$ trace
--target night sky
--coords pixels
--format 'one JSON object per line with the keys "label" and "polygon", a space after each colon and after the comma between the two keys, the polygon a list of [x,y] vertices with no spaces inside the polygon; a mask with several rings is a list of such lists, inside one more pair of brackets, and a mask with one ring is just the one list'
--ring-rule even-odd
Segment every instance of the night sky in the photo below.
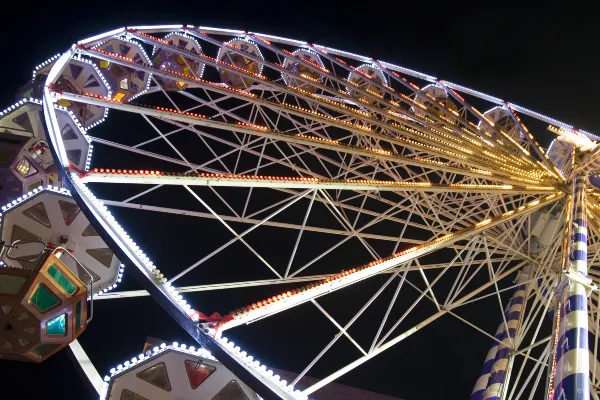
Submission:
{"label": "night sky", "polygon": [[[2,11],[2,20],[17,24],[4,27],[4,58],[0,109],[12,104],[16,90],[30,78],[33,67],[80,39],[126,25],[178,23],[241,29],[304,40],[384,60],[470,87],[540,112],[600,135],[600,125],[596,105],[600,89],[598,43],[600,39],[596,10],[564,10],[565,2],[545,2],[543,8],[498,2],[485,6],[478,2],[395,2],[391,5],[377,2],[326,4],[322,2],[202,2],[148,2],[133,6],[119,2],[52,3]],[[468,399],[491,341],[454,319],[445,317],[343,378],[339,382],[409,400]],[[148,297],[124,301],[110,300],[95,303],[96,318],[80,341],[102,376],[115,365],[140,353],[147,335],[191,345],[193,341]],[[312,329],[334,329],[329,323],[308,324],[302,308],[251,326],[243,337],[230,333],[244,347],[252,348],[266,365],[298,372],[311,359],[316,347],[309,345]],[[36,397],[70,399],[94,398],[81,381],[66,349],[41,365],[0,362],[0,375],[5,393],[7,385],[14,385],[23,399]],[[214,297],[192,297],[192,303],[205,312],[226,312],[243,304],[232,291],[225,300],[222,293]],[[161,236],[146,245],[159,267],[176,253],[161,247]],[[124,220],[123,225],[135,233],[160,225],[160,220]],[[359,293],[352,301],[336,294],[322,300],[324,305],[344,300],[350,313],[364,300]],[[479,325],[489,332],[494,331],[499,322],[497,313],[492,317],[479,309]],[[372,293],[383,280],[376,277],[363,285],[364,293]],[[124,290],[139,289],[139,285],[126,273],[122,286]],[[543,147],[549,144],[550,134],[541,130],[536,135]],[[334,351],[342,359],[351,350],[344,345]],[[182,251],[189,250],[189,242],[178,240]],[[269,288],[251,295],[255,297],[274,292]]]}

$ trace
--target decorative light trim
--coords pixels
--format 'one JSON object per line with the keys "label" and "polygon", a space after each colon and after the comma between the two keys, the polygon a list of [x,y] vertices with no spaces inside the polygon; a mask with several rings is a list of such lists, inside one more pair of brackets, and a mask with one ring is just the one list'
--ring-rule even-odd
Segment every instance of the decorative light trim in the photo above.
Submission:
{"label": "decorative light trim", "polygon": [[[198,48],[199,50],[199,54],[200,54],[204,55],[202,47],[198,41],[194,37],[190,36],[183,32],[171,32],[164,37],[164,41],[165,40],[173,36],[176,36],[183,37],[189,40],[193,41]],[[203,62],[201,63],[202,65],[201,70],[197,78],[202,78],[203,75],[205,70],[206,65],[207,64]],[[152,55],[154,55],[157,48],[158,47],[154,46],[153,49]]]}
{"label": "decorative light trim", "polygon": [[[184,344],[174,342],[170,344],[163,343],[137,356],[125,361],[109,370],[109,375],[105,375],[103,379],[105,388],[100,398],[102,400],[106,399],[109,383],[112,378],[125,372],[141,363],[160,356],[163,353],[170,350],[196,357],[200,357],[214,361],[219,362],[210,352],[203,348],[196,349],[193,345],[189,347]],[[260,375],[261,379],[272,382],[296,399],[301,400],[307,400],[308,396],[304,394],[299,390],[295,390],[293,385],[289,384],[286,380],[281,379],[279,375],[274,375],[273,371],[249,355],[233,342],[224,337],[216,339],[228,353],[233,355]]]}
{"label": "decorative light trim", "polygon": [[[366,67],[374,69],[380,72],[383,79],[382,85],[389,89],[393,90],[388,85],[388,81],[384,72],[380,67],[373,63],[370,64],[366,63],[356,67],[349,66],[350,70],[346,79],[346,81],[354,85],[357,85],[351,78],[357,74],[361,75],[365,78],[368,78],[371,83],[378,84],[372,80],[372,76],[368,76],[362,69]],[[363,88],[364,91],[376,97],[378,101],[382,101],[383,97],[371,90],[367,88]],[[346,85],[346,90],[350,96],[353,89]]]}
{"label": "decorative light trim", "polygon": [[[258,53],[258,58],[264,61],[266,61],[257,43],[244,37],[237,37],[223,43],[224,46],[228,46],[234,49],[243,54],[245,53],[240,49],[236,48],[231,44],[235,41],[243,41],[250,44],[255,47]],[[216,60],[220,62],[221,52],[226,48],[220,46],[217,55]],[[264,67],[264,63],[260,63],[259,70],[257,75],[261,75]],[[225,64],[230,65],[230,62]],[[217,66],[217,70],[219,69]]]}
{"label": "decorative light trim", "polygon": [[[120,36],[110,38],[104,41],[98,43],[90,48],[103,53],[104,53],[99,47],[108,42],[112,40],[119,40],[127,42],[133,45],[139,49],[145,58],[147,65],[152,65],[150,58],[140,43],[136,41],[129,38],[126,33]],[[152,74],[148,72],[148,77],[146,81],[145,89],[132,96],[128,101],[130,101],[146,93],[150,88],[151,83],[152,79]],[[98,124],[96,123],[90,127],[90,128]],[[111,97],[111,93],[109,93],[109,97]],[[98,68],[94,65],[99,72]],[[114,55],[112,53],[109,54]]]}
{"label": "decorative light trim", "polygon": [[[108,90],[107,94],[108,98],[112,96],[112,89],[110,85],[104,76],[101,71],[94,62],[83,57],[82,57],[80,53],[77,53],[77,56],[71,59],[85,63],[86,63],[92,66]],[[104,109],[104,113],[103,117],[99,120],[90,125],[87,129],[91,129],[105,121],[108,116],[109,109],[106,106]]]}
{"label": "decorative light trim", "polygon": [[[1,207],[2,213],[0,213],[0,222],[4,215],[16,207],[20,206],[22,203],[33,197],[40,195],[45,192],[51,192],[65,196],[72,197],[71,192],[63,187],[60,188],[56,186],[49,185],[45,187],[40,186],[26,193],[9,203]],[[121,263],[115,276],[115,280],[113,284],[102,290],[95,293],[98,296],[113,290],[121,283],[125,267],[124,264]],[[6,265],[3,261],[0,261],[0,266]]]}
{"label": "decorative light trim", "polygon": [[[327,69],[326,69],[320,57],[316,52],[309,48],[300,48],[291,53],[290,54],[296,57],[287,57],[283,60],[282,67],[285,71],[286,67],[285,66],[286,62],[292,62],[296,59],[306,62],[314,66],[320,67],[324,72],[331,72]],[[317,60],[318,64],[316,64],[312,61],[303,59],[297,56],[300,53],[308,53],[315,56]],[[288,86],[289,84],[286,75],[290,76],[291,79],[296,77],[291,73],[286,73],[282,71],[281,74],[283,80]],[[263,38],[257,37],[259,39],[264,40]],[[321,78],[319,81],[322,80],[322,75]],[[287,51],[283,51],[287,53]]]}
{"label": "decorative light trim", "polygon": [[33,78],[35,78],[38,72],[46,66],[57,60],[60,56],[62,54],[56,54],[42,63],[36,66],[34,70],[33,71]]}
{"label": "decorative light trim", "polygon": [[[100,168],[95,168],[82,178],[84,183],[95,182],[117,182],[114,178],[122,177],[136,179],[135,183],[140,183],[145,178],[164,179],[165,185],[169,180],[178,181],[186,180],[187,184],[194,180],[204,183],[213,180],[225,182],[239,180],[248,180],[254,182],[273,182],[307,184],[334,184],[359,185],[366,187],[375,186],[379,191],[387,188],[439,188],[475,189],[494,190],[525,190],[550,192],[559,190],[551,186],[529,186],[507,185],[477,184],[438,184],[427,182],[397,181],[354,179],[333,179],[309,177],[271,176],[209,173],[198,172],[190,173],[183,173],[155,170],[143,170]],[[379,148],[372,150],[383,152]],[[95,178],[95,176],[102,177],[101,179]],[[147,183],[154,182],[150,179]]]}
{"label": "decorative light trim", "polygon": [[36,104],[41,106],[42,105],[42,101],[37,99],[31,98],[22,98],[24,99],[20,100],[2,111],[0,111],[0,117],[10,114],[15,111],[17,110],[24,105],[28,103],[31,103]]}
{"label": "decorative light trim", "polygon": [[[85,167],[85,171],[89,171],[93,150],[93,146],[92,141],[74,113],[63,106],[61,106],[56,103],[53,103],[54,108],[66,112],[71,118],[71,119],[76,125],[80,132],[88,143],[88,150],[87,154]],[[108,110],[108,107],[105,107],[105,110]]]}

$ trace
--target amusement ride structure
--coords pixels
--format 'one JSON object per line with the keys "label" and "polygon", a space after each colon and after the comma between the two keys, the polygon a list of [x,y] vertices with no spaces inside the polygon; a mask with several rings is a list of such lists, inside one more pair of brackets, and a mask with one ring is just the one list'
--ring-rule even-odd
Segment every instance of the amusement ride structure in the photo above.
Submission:
{"label": "amusement ride structure", "polygon": [[[83,40],[35,68],[33,78],[19,94],[23,98],[0,114],[0,144],[3,252],[0,273],[0,358],[41,362],[69,344],[102,399],[294,399],[315,398],[330,383],[386,351],[391,351],[441,317],[457,319],[489,338],[490,352],[481,355],[482,369],[470,399],[598,399],[600,384],[598,362],[600,251],[600,137],[499,98],[390,63],[299,40],[228,29],[175,25],[122,28]],[[174,343],[151,346],[100,378],[75,338],[94,323],[94,302],[151,295],[191,337],[195,347]],[[314,310],[336,329],[335,333],[311,331],[311,361],[288,382],[259,361],[261,348],[242,349],[227,338],[230,329],[239,330],[268,318],[285,327],[297,307]],[[303,378],[343,340],[356,355],[309,385],[302,385]],[[238,308],[208,314],[202,304],[184,300],[185,293],[202,292],[204,296],[231,291]],[[377,282],[377,288],[346,318],[336,318],[336,306],[349,304],[367,282]],[[498,330],[490,333],[460,312],[466,307],[498,316]],[[126,267],[146,289],[138,291],[115,291]],[[531,132],[545,130],[555,137],[548,149],[541,148]],[[137,224],[150,216],[161,228],[133,233]],[[162,262],[156,248],[161,242],[178,255]],[[258,287],[266,297],[252,297]]]}

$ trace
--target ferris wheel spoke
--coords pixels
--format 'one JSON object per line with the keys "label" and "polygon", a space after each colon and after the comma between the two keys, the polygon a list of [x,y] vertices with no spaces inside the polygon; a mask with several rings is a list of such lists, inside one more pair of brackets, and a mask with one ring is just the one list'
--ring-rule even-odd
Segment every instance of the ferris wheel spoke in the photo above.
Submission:
{"label": "ferris wheel spoke", "polygon": [[[186,173],[174,173],[158,171],[130,170],[96,168],[81,179],[87,183],[91,182],[121,184],[185,185],[192,186],[231,187],[273,188],[333,190],[370,191],[381,192],[385,191],[396,192],[402,191],[411,192],[446,193],[500,193],[504,195],[537,194],[557,193],[553,187],[521,187],[506,185],[436,184],[407,181],[378,181],[351,179],[346,181],[333,179],[261,176],[224,174]],[[484,200],[473,205],[470,210],[475,210],[483,204]],[[427,195],[422,197],[432,207]],[[467,217],[461,214],[461,218]]]}
{"label": "ferris wheel spoke", "polygon": [[[522,385],[519,391],[516,395],[515,400],[520,399],[523,394],[526,390],[531,379],[535,376],[535,380],[533,383],[528,400],[532,399],[534,395],[542,375],[546,367],[548,367],[548,361],[550,360],[551,350],[551,342],[545,348],[539,360],[534,360],[536,361]],[[520,356],[523,356],[527,359],[523,360],[523,364],[525,364],[527,360],[531,359],[531,357],[525,353],[521,353]],[[512,399],[512,394],[517,387],[516,385],[513,385],[513,391],[508,399]]]}
{"label": "ferris wheel spoke", "polygon": [[[367,361],[372,358],[395,345],[414,333],[428,325],[447,313],[447,309],[442,309],[401,334],[378,347],[374,348],[369,354],[358,359],[312,385],[303,391],[303,393],[309,395],[317,390]],[[451,309],[491,286],[494,282],[487,282],[477,289],[453,303],[448,309]],[[522,264],[518,264],[497,277],[497,279],[502,279],[522,267]]]}
{"label": "ferris wheel spoke", "polygon": [[[166,49],[197,61],[209,64],[216,68],[221,68],[225,70],[231,70],[230,66],[206,56],[189,54],[173,46],[166,44],[158,39],[146,34],[129,31],[128,35],[137,39],[143,42],[150,43],[157,47]],[[336,82],[339,86],[330,88],[317,82],[311,82],[301,75],[296,77],[295,79],[314,85],[326,91],[330,91],[332,95],[340,97],[340,91],[342,91],[341,96],[346,98],[349,101],[355,101],[340,89],[345,87],[348,80],[344,78],[339,78],[328,71],[321,68],[315,69],[315,65],[312,65],[304,60],[298,60],[310,69],[314,69],[320,74],[325,74],[328,78],[330,82]],[[196,34],[194,28],[188,31],[197,38],[212,43],[220,48],[231,52],[236,53],[270,68],[280,73],[286,72],[281,65],[271,63],[263,59],[241,51],[234,47],[229,46],[225,46],[219,41],[211,38],[203,34]],[[269,87],[274,87],[274,82],[269,81],[266,77],[257,75],[240,70],[241,71],[233,71],[259,84],[255,86],[263,85]],[[359,92],[365,97],[378,102],[378,98],[373,96],[368,90],[366,91],[360,88],[354,89]],[[279,87],[275,86],[278,90],[292,94],[299,95],[303,92],[295,92],[286,86],[280,85]],[[285,56],[283,52],[274,48],[261,40],[261,45],[268,47]],[[411,100],[407,97],[400,97],[400,101],[411,104]],[[378,107],[373,107],[372,111],[381,112]],[[387,90],[388,87],[379,86],[380,89]],[[434,114],[429,114],[433,119],[438,117]],[[316,52],[321,53],[318,49],[312,48]]]}
{"label": "ferris wheel spoke", "polygon": [[[411,158],[395,155],[387,151],[365,147],[346,145],[331,140],[303,135],[293,135],[270,131],[265,127],[240,123],[234,124],[210,120],[200,115],[193,115],[175,110],[147,108],[84,95],[65,92],[56,93],[57,97],[72,101],[98,105],[104,107],[113,108],[172,121],[227,130],[232,130],[244,133],[271,138],[288,142],[313,146],[317,143],[320,148],[351,153],[372,158],[392,161],[402,164],[433,168],[432,162],[421,158]],[[518,184],[525,182],[536,185],[536,181],[528,178],[518,178],[514,180],[508,175],[496,173],[490,173],[474,168],[469,169],[450,166],[450,164],[435,162],[435,168],[468,176],[478,177]]]}
{"label": "ferris wheel spoke", "polygon": [[[244,240],[240,234],[239,234],[218,214],[195,192],[187,186],[184,186],[192,196],[214,215],[216,219],[220,221],[236,238],[238,240],[242,243],[272,271],[278,278],[283,279],[283,278],[276,270],[273,266],[272,266],[255,250]],[[177,275],[175,279],[177,279],[193,269],[203,261],[203,260],[189,267],[182,273]],[[307,190],[287,205],[291,205],[305,196],[311,191]],[[248,233],[253,230],[253,227],[248,230],[244,233]],[[272,214],[268,219],[272,216],[276,215],[278,212]],[[281,211],[288,207],[284,207],[278,211]]]}
{"label": "ferris wheel spoke", "polygon": [[227,329],[255,319],[264,317],[303,303],[326,293],[330,293],[337,290],[369,277],[378,272],[429,253],[443,247],[446,247],[503,222],[508,219],[517,218],[528,214],[541,206],[556,201],[565,195],[551,195],[541,201],[535,201],[525,209],[485,220],[471,227],[463,229],[428,242],[414,248],[403,251],[387,258],[375,261],[362,268],[354,269],[349,273],[341,273],[337,279],[332,279],[322,284],[316,284],[289,297],[284,301],[269,303],[263,302],[259,305],[255,304],[244,311],[233,315],[234,319],[223,324],[223,328]]}
{"label": "ferris wheel spoke", "polygon": [[[216,217],[210,213],[155,206],[151,205],[110,200],[108,199],[102,199],[103,203],[109,206],[113,206],[141,210],[153,211],[172,214],[189,216],[210,219],[216,219]],[[346,230],[326,228],[308,225],[303,228],[307,231],[330,234],[348,237],[352,235]],[[301,230],[301,224],[296,224],[285,222],[268,221],[263,223],[264,226],[269,226],[283,228]],[[221,218],[227,221],[251,224],[261,223],[260,219],[241,217],[239,218],[230,216],[220,215]],[[366,233],[360,233],[365,238],[386,241],[395,243],[398,239],[396,236],[390,236]],[[403,242],[414,244],[419,244],[423,241],[410,238],[404,238]]]}
{"label": "ferris wheel spoke", "polygon": [[[489,252],[485,252],[485,260],[475,260],[478,254],[482,252],[485,246],[483,239],[482,239],[473,243],[473,247],[468,256],[471,257],[471,264],[464,267],[462,273],[456,281],[449,293],[445,304],[448,304],[454,301],[477,275],[480,270],[489,263],[491,257]],[[506,247],[505,247],[500,239],[495,244],[494,252],[501,248],[505,248],[508,250],[501,259],[499,264],[498,273],[502,272],[504,266],[508,266],[509,262],[513,260],[520,253],[514,251],[512,248],[512,244]],[[470,267],[474,265],[477,267],[473,273],[468,274]],[[507,236],[512,232],[508,230],[504,232],[502,238]],[[524,216],[521,220],[524,222],[525,218]],[[515,234],[513,241],[517,238]],[[526,255],[525,259],[530,259]],[[487,240],[488,236],[485,237]]]}
{"label": "ferris wheel spoke", "polygon": [[561,182],[565,182],[566,180],[560,170],[554,165],[550,161],[548,157],[544,152],[540,145],[536,142],[532,134],[528,130],[522,122],[516,115],[513,109],[509,103],[504,102],[504,107],[509,113],[509,115],[521,132],[526,141],[530,144],[530,148],[533,148],[535,152],[538,156],[541,161],[541,165],[550,173],[557,178]]}
{"label": "ferris wheel spoke", "polygon": [[[289,201],[283,206],[276,211],[272,213],[260,222],[254,225],[240,234],[235,233],[235,231],[226,224],[227,223],[204,204],[206,203],[202,200],[186,186],[186,188],[191,193],[209,209],[213,215],[223,223],[235,236],[235,237],[195,263],[170,279],[171,283],[185,275],[187,273],[191,271],[216,254],[228,247],[235,242],[239,240],[240,241],[250,248],[243,240],[243,237],[274,217],[303,198],[312,191],[305,191],[304,193],[300,193],[294,198]],[[280,276],[274,269],[267,264],[268,267],[277,275],[279,279],[284,279],[284,277]],[[258,255],[252,248],[251,251]]]}
{"label": "ferris wheel spoke", "polygon": [[[410,266],[410,262],[397,268],[395,272],[388,279],[355,314],[343,328],[338,326],[339,332],[348,330],[364,312],[379,296],[399,274],[402,270],[404,273],[399,285],[399,289],[406,278],[406,275]],[[293,384],[297,383],[316,363],[336,342],[341,337],[337,333],[328,344],[323,349],[307,366],[294,380]],[[367,354],[361,347],[360,349],[363,355],[367,356]]]}

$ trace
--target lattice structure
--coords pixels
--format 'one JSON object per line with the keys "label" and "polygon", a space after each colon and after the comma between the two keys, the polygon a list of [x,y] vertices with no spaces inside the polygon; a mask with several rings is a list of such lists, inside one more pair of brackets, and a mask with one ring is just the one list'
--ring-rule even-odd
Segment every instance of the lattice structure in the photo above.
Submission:
{"label": "lattice structure", "polygon": [[[126,27],[82,41],[43,69],[47,74],[43,96],[45,117],[52,149],[79,205],[94,217],[93,225],[119,257],[133,264],[146,289],[189,333],[262,397],[304,398],[394,346],[441,317],[458,319],[495,342],[472,398],[522,399],[550,395],[558,399],[589,398],[590,387],[595,396],[597,383],[595,346],[588,346],[588,331],[597,344],[598,304],[594,283],[598,278],[598,190],[587,182],[599,163],[596,136],[530,110],[459,85],[389,63],[319,45],[257,33],[191,26]],[[323,334],[296,382],[345,340],[357,357],[342,361],[322,379],[301,391],[273,377],[251,356],[222,336],[224,332],[268,319],[286,326],[298,305],[315,311],[335,327],[337,335]],[[95,145],[93,170],[74,168],[68,157],[57,117],[56,103],[111,111],[111,117],[87,138]],[[136,84],[136,92],[121,96],[56,85],[72,65],[84,62],[126,71],[128,75],[150,77],[146,88]],[[182,247],[175,262],[150,261],[160,258],[150,233],[126,231],[121,216],[146,215],[150,212],[171,218],[160,226],[164,242],[183,231],[184,218],[207,235]],[[202,303],[188,303],[180,293],[245,288],[242,302],[226,316],[201,314]],[[480,306],[483,313],[493,308],[501,325],[496,334],[486,332],[466,310]],[[532,132],[546,128],[558,135],[554,152],[547,153],[535,140]],[[154,58],[133,57],[126,51],[132,43]],[[358,295],[351,288],[376,284],[372,293]],[[369,320],[372,331],[356,330],[359,321]],[[353,309],[349,316],[334,305],[347,302]],[[102,296],[107,299],[145,294],[137,292]],[[560,309],[560,318],[546,317]],[[555,360],[557,368],[544,368]]]}

